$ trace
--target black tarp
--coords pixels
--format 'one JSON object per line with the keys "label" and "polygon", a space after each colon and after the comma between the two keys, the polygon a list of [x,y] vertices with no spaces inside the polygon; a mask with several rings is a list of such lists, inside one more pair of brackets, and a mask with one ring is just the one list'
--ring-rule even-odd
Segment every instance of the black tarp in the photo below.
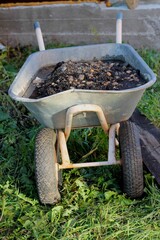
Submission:
{"label": "black tarp", "polygon": [[141,144],[142,153],[143,161],[146,166],[155,178],[159,185],[160,183],[160,129],[156,127],[142,114],[136,109],[131,118],[129,120],[135,123],[139,132]]}

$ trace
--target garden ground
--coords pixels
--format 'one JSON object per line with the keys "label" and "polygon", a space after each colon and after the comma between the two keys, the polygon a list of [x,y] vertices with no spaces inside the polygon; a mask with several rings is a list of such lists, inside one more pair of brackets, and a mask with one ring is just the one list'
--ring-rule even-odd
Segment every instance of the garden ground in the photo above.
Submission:
{"label": "garden ground", "polygon": [[[40,124],[36,121],[21,103],[14,102],[8,95],[7,92],[10,85],[27,56],[34,51],[31,47],[22,48],[19,47],[15,48],[8,48],[6,52],[2,52],[0,56],[0,134],[0,147],[1,151],[0,160],[0,205],[1,209],[0,216],[0,239],[7,240],[14,239],[27,240],[25,239],[81,240],[119,240],[124,239],[139,240],[143,239],[150,240],[158,240],[160,235],[160,190],[154,179],[144,166],[145,189],[145,193],[142,199],[132,200],[126,197],[121,190],[121,170],[119,166],[66,170],[63,173],[63,185],[61,189],[61,194],[62,198],[61,202],[54,206],[44,206],[39,203],[36,189],[34,171],[34,142],[36,134],[41,128]],[[106,138],[102,130],[98,128],[89,128],[82,130],[74,130],[70,137],[68,147],[71,153],[71,159],[76,162],[79,161],[90,161],[103,160],[107,158],[107,147]],[[154,86],[146,91],[138,106],[141,112],[145,114],[157,127],[160,127],[160,110],[159,106],[160,98],[160,81],[159,77],[160,61],[160,55],[157,51],[144,49],[139,52],[145,60],[157,75],[158,79]]]}

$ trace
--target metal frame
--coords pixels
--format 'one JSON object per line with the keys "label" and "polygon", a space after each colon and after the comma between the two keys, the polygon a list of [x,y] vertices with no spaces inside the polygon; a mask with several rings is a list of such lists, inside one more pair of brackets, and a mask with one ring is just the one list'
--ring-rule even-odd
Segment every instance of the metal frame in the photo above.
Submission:
{"label": "metal frame", "polygon": [[[65,169],[75,168],[88,167],[102,166],[120,164],[120,161],[117,161],[115,155],[115,146],[118,145],[118,141],[116,139],[116,132],[118,132],[119,127],[119,123],[111,125],[110,128],[108,125],[103,112],[100,106],[93,104],[81,104],[72,107],[67,110],[66,117],[66,122],[64,131],[62,130],[58,130],[57,135],[58,148],[60,151],[62,163],[60,165],[57,161],[57,166],[58,170]],[[74,116],[80,113],[86,114],[86,112],[95,112],[97,115],[101,126],[106,134],[109,134],[109,144],[108,157],[108,161],[98,162],[77,163],[75,164],[71,163],[68,151],[67,145],[67,141],[69,137],[72,127],[73,120]]]}

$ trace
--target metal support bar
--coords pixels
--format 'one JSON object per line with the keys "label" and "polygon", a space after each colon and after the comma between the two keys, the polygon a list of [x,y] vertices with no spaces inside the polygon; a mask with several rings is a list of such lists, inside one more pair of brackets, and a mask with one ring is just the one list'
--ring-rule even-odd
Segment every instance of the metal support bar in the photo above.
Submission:
{"label": "metal support bar", "polygon": [[59,144],[62,160],[62,164],[58,164],[58,169],[66,169],[75,168],[88,167],[105,166],[119,164],[122,162],[116,160],[115,155],[115,133],[117,129],[118,125],[119,124],[115,124],[111,126],[109,130],[109,148],[108,157],[108,161],[98,162],[79,163],[73,164],[70,161],[66,141],[64,132],[61,130],[58,131],[58,136]]}
{"label": "metal support bar", "polygon": [[65,132],[65,136],[66,140],[67,141],[71,131],[73,116],[76,114],[83,112],[95,112],[97,115],[99,119],[100,123],[102,127],[105,132],[106,133],[107,133],[109,128],[103,112],[100,106],[93,104],[80,104],[69,108],[66,114]]}
{"label": "metal support bar", "polygon": [[[103,112],[101,108],[97,105],[91,104],[80,104],[69,108],[66,114],[66,118],[65,131],[59,130],[58,133],[58,142],[60,150],[62,160],[62,164],[57,164],[58,169],[65,169],[76,168],[87,167],[104,166],[118,164],[120,164],[120,161],[116,161],[115,152],[115,146],[116,142],[115,139],[116,135],[116,131],[118,131],[119,125],[119,123],[110,126],[110,128],[109,128]],[[81,113],[82,112],[95,112],[97,115],[99,119],[101,125],[103,129],[107,135],[109,131],[109,146],[108,157],[108,161],[98,162],[79,163],[73,164],[70,161],[70,159],[67,147],[67,141],[71,131],[72,124],[73,118],[75,114]]]}
{"label": "metal support bar", "polygon": [[70,164],[70,160],[67,147],[66,142],[65,136],[63,131],[61,130],[59,130],[58,133],[59,146],[60,148],[62,160],[62,165],[66,165]]}
{"label": "metal support bar", "polygon": [[113,162],[111,163],[108,161],[104,161],[102,162],[96,162],[80,163],[72,164],[72,163],[65,165],[66,164],[59,165],[59,169],[65,169],[76,168],[89,167],[104,166],[119,164],[120,164],[120,161]]}
{"label": "metal support bar", "polygon": [[118,123],[116,124],[111,125],[111,126],[109,130],[109,144],[108,157],[108,161],[111,165],[116,163],[117,161],[116,162],[115,151],[115,146],[116,142],[115,139],[116,141],[115,134],[119,124]]}
{"label": "metal support bar", "polygon": [[58,164],[58,168],[61,169],[79,168],[84,167],[90,167],[103,166],[119,164],[122,162],[116,160],[115,153],[115,133],[117,129],[119,124],[114,124],[113,126],[112,124],[109,130],[109,146],[108,157],[108,161],[98,162],[79,163],[73,164],[70,161],[66,141],[64,132],[61,130],[58,131],[58,136],[59,144],[62,160],[62,164]]}

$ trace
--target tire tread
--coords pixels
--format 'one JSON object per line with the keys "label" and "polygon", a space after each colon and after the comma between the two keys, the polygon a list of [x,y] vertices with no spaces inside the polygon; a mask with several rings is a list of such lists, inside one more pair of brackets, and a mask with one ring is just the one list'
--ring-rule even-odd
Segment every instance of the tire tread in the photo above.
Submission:
{"label": "tire tread", "polygon": [[122,160],[123,180],[123,189],[126,194],[130,197],[133,198],[137,198],[143,195],[143,165],[142,158],[140,141],[138,132],[136,127],[135,124],[129,121],[125,121],[120,124],[120,147]]}
{"label": "tire tread", "polygon": [[56,177],[56,168],[53,150],[55,146],[56,136],[55,132],[51,129],[47,128],[43,128],[38,134],[36,138],[35,147],[35,169],[37,186],[39,198],[42,204],[53,204],[59,201],[60,199],[60,195],[58,189],[58,181]]}

